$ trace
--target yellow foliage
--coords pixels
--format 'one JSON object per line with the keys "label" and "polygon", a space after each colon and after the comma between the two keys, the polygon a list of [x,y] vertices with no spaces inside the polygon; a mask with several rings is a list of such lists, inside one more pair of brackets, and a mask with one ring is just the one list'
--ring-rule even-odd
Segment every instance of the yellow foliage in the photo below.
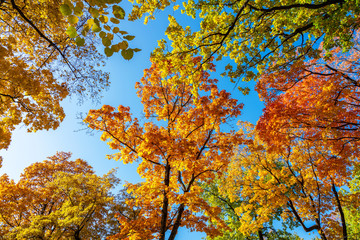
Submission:
{"label": "yellow foliage", "polygon": [[72,154],[61,152],[42,162],[35,163],[26,168],[22,174],[17,184],[6,175],[1,176],[0,181],[0,222],[1,228],[0,232],[3,239],[71,239],[75,237],[85,239],[106,237],[114,228],[109,223],[112,213],[111,208],[114,204],[110,190],[118,183],[118,179],[110,172],[102,177],[95,175],[91,167],[84,161],[80,159],[73,161],[68,161]]}

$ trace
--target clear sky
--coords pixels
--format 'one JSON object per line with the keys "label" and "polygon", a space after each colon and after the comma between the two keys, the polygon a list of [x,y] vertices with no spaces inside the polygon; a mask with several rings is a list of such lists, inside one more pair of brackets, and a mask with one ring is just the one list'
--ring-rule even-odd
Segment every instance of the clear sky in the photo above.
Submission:
{"label": "clear sky", "polygon": [[[0,174],[5,173],[17,181],[24,168],[35,162],[45,160],[48,156],[52,156],[58,151],[64,151],[73,153],[72,159],[81,158],[89,162],[96,172],[101,175],[106,173],[111,169],[117,167],[118,171],[117,176],[124,181],[133,182],[141,181],[136,171],[136,165],[125,165],[119,162],[112,160],[108,160],[104,157],[112,152],[105,143],[100,140],[100,133],[96,132],[90,134],[85,130],[80,130],[86,127],[80,124],[81,120],[77,118],[78,113],[82,112],[85,117],[89,109],[95,109],[99,108],[104,104],[115,106],[122,105],[131,107],[131,111],[137,118],[142,118],[142,106],[134,88],[135,82],[139,81],[142,76],[144,69],[150,67],[150,63],[149,59],[150,53],[157,45],[157,40],[165,37],[163,34],[168,23],[167,16],[168,12],[163,12],[158,14],[157,20],[151,21],[146,26],[140,21],[130,23],[125,22],[120,25],[121,30],[124,30],[137,37],[132,42],[132,47],[142,48],[142,52],[135,53],[133,60],[127,61],[123,60],[120,54],[115,54],[107,60],[107,64],[105,71],[110,72],[111,87],[104,95],[101,104],[95,105],[89,101],[79,106],[75,97],[64,101],[62,105],[65,109],[66,117],[58,129],[54,131],[39,131],[35,133],[27,133],[26,128],[20,126],[14,131],[11,144],[8,150],[1,150],[0,155],[4,157],[3,166],[0,170]],[[260,115],[262,110],[262,104],[254,91],[248,96],[243,96],[227,78],[220,78],[218,73],[224,68],[224,64],[217,66],[218,72],[214,76],[219,79],[219,84],[220,88],[225,88],[232,93],[233,98],[238,99],[245,104],[244,110],[240,119],[246,121],[256,122]],[[182,230],[176,239],[201,239],[203,235]],[[181,23],[193,26],[194,22],[190,19],[183,17]],[[178,10],[175,16],[179,17],[180,13]],[[171,9],[169,13],[173,13]]]}

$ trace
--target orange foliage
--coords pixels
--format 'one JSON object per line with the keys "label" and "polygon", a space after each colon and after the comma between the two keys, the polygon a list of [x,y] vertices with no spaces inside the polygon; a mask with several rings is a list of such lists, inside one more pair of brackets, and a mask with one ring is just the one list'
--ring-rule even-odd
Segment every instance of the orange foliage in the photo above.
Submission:
{"label": "orange foliage", "polygon": [[263,116],[259,120],[257,127],[262,138],[274,149],[283,147],[292,139],[305,139],[313,142],[320,141],[337,158],[322,164],[330,169],[339,169],[349,166],[349,158],[359,154],[360,127],[360,88],[359,81],[360,67],[359,63],[360,55],[358,49],[359,45],[357,41],[350,53],[343,53],[338,49],[332,49],[330,58],[323,55],[323,59],[316,59],[306,62],[299,62],[293,65],[286,71],[263,74],[257,86],[257,90],[266,105]]}
{"label": "orange foliage", "polygon": [[[193,85],[183,83],[171,84],[181,77],[179,72],[175,72],[171,61],[153,62],[151,68],[146,70],[141,82],[136,84],[136,88],[144,106],[145,118],[158,121],[158,125],[151,121],[140,125],[138,119],[131,116],[129,108],[120,105],[117,109],[106,105],[97,110],[91,110],[85,120],[89,127],[103,132],[101,139],[107,142],[111,149],[120,151],[107,157],[127,163],[139,162],[138,173],[145,181],[138,184],[128,184],[127,188],[133,197],[126,202],[130,208],[138,209],[139,213],[136,218],[129,219],[123,216],[119,216],[120,232],[111,239],[165,239],[165,233],[169,232],[169,239],[174,239],[180,226],[195,230],[205,232],[210,236],[220,234],[216,229],[206,224],[207,221],[221,221],[217,216],[220,209],[216,207],[211,207],[200,197],[202,189],[197,182],[211,183],[217,175],[227,167],[235,146],[242,141],[240,134],[233,132],[222,132],[221,124],[239,115],[243,105],[230,97],[230,93],[218,89],[216,85],[217,80],[211,79],[206,71],[195,71],[194,75],[199,86],[199,95],[192,94]],[[202,59],[198,57],[192,59],[191,66],[195,64],[194,71]],[[188,65],[184,63],[184,68]]]}

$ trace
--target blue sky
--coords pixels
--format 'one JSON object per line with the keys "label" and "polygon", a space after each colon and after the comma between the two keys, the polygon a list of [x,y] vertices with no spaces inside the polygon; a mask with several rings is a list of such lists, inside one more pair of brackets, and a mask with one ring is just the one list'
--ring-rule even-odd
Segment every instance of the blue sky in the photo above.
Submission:
{"label": "blue sky", "polygon": [[[14,131],[11,144],[8,150],[1,150],[0,155],[4,157],[3,166],[0,170],[0,174],[6,173],[13,179],[18,180],[23,169],[32,163],[43,160],[59,151],[73,152],[73,159],[81,158],[89,162],[96,172],[101,175],[106,173],[113,168],[118,168],[118,177],[124,181],[133,182],[139,181],[140,179],[136,171],[136,165],[127,165],[111,160],[105,158],[106,154],[113,153],[104,142],[100,140],[100,133],[96,132],[90,134],[85,130],[80,130],[86,127],[78,122],[82,121],[76,117],[78,113],[83,112],[85,116],[89,109],[95,109],[99,108],[104,104],[115,106],[122,105],[131,107],[131,112],[138,118],[142,118],[142,106],[134,88],[135,82],[139,81],[143,74],[144,69],[150,67],[150,63],[149,59],[150,53],[157,45],[157,40],[165,37],[163,34],[168,23],[167,14],[174,12],[170,9],[169,12],[161,12],[155,21],[150,21],[147,26],[140,21],[129,23],[127,22],[121,23],[120,28],[137,37],[132,42],[132,47],[142,48],[141,52],[136,53],[131,61],[127,61],[123,60],[120,54],[115,54],[107,60],[107,64],[105,71],[110,72],[111,87],[104,95],[101,104],[95,105],[89,101],[80,106],[77,103],[76,98],[65,100],[62,105],[65,109],[66,117],[58,129],[54,131],[39,131],[35,133],[27,133],[26,128],[20,126]],[[243,96],[227,78],[220,78],[219,76],[225,64],[217,65],[218,72],[213,75],[219,79],[219,87],[224,88],[231,92],[233,97],[239,100],[245,104],[244,110],[240,119],[246,121],[256,122],[260,115],[262,110],[262,104],[254,91],[248,96]],[[202,234],[190,233],[186,230],[182,230],[176,239],[201,239]],[[182,17],[182,24],[193,24],[191,19]],[[181,15],[178,10],[176,16]]]}

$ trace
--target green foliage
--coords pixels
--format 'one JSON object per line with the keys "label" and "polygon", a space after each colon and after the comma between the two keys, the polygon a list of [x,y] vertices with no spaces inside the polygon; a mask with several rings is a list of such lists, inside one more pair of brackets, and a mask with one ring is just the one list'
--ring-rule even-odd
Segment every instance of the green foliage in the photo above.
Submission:
{"label": "green foliage", "polygon": [[349,184],[349,190],[345,192],[344,188],[342,192],[344,194],[343,198],[344,204],[345,202],[344,212],[347,225],[349,239],[356,239],[359,235],[360,237],[360,165],[358,164],[354,169],[352,177],[352,179]]}
{"label": "green foliage", "polygon": [[[120,24],[120,20],[125,19],[125,10],[118,4],[122,1],[114,0],[103,1],[97,0],[93,0],[87,3],[82,0],[64,0],[64,4],[60,5],[59,9],[62,14],[67,20],[70,26],[66,32],[70,38],[74,38],[79,35],[87,36],[90,30],[103,40],[102,41],[104,46],[109,48],[105,48],[104,52],[107,57],[111,56],[114,51],[108,49],[113,45],[118,44],[107,37],[109,33],[118,33],[119,29],[116,25]],[[132,40],[135,36],[121,38],[119,35],[119,40]],[[83,41],[76,41],[77,46],[83,46]],[[130,60],[133,55],[127,54],[125,59]],[[109,17],[111,24],[109,25]],[[115,23],[115,26],[111,25]]]}
{"label": "green foliage", "polygon": [[[260,236],[265,237],[269,240],[300,240],[301,238],[296,234],[289,232],[298,225],[290,219],[281,223],[280,217],[282,211],[280,210],[274,214],[272,219],[260,230],[256,233],[253,233],[249,235],[245,235],[239,231],[241,225],[240,220],[240,215],[236,211],[237,208],[241,207],[242,203],[249,200],[240,197],[240,192],[238,200],[233,200],[222,191],[220,191],[222,184],[226,184],[226,177],[224,176],[212,184],[202,184],[204,191],[202,197],[212,206],[216,206],[221,208],[220,218],[227,224],[228,229],[223,228],[222,235],[211,238],[207,235],[206,240],[256,240],[261,239]],[[253,214],[256,215],[257,209],[254,209]],[[274,224],[281,226],[281,227],[275,226]],[[213,222],[208,224],[214,224]]]}
{"label": "green foliage", "polygon": [[[169,16],[170,23],[166,32],[172,49],[168,57],[180,59],[185,54],[203,55],[205,62],[214,56],[218,61],[226,57],[232,59],[234,64],[228,64],[226,74],[232,81],[236,81],[241,77],[246,77],[242,80],[256,79],[266,70],[275,70],[285,68],[294,61],[308,57],[314,57],[319,55],[318,48],[320,41],[324,39],[323,48],[328,49],[339,45],[346,52],[351,46],[351,40],[354,36],[354,32],[359,26],[359,19],[360,7],[356,0],[346,1],[342,0],[314,1],[307,2],[295,0],[241,0],[237,1],[219,0],[188,0],[183,3],[182,12],[194,18],[201,19],[199,30],[194,31],[188,26],[181,26],[173,16]],[[173,3],[178,4],[176,0],[149,1],[137,0],[129,18],[133,20],[145,16],[145,23],[149,18],[154,20],[156,11],[165,9]],[[161,41],[158,48],[154,54],[161,58],[162,52],[165,48],[166,41]]]}

